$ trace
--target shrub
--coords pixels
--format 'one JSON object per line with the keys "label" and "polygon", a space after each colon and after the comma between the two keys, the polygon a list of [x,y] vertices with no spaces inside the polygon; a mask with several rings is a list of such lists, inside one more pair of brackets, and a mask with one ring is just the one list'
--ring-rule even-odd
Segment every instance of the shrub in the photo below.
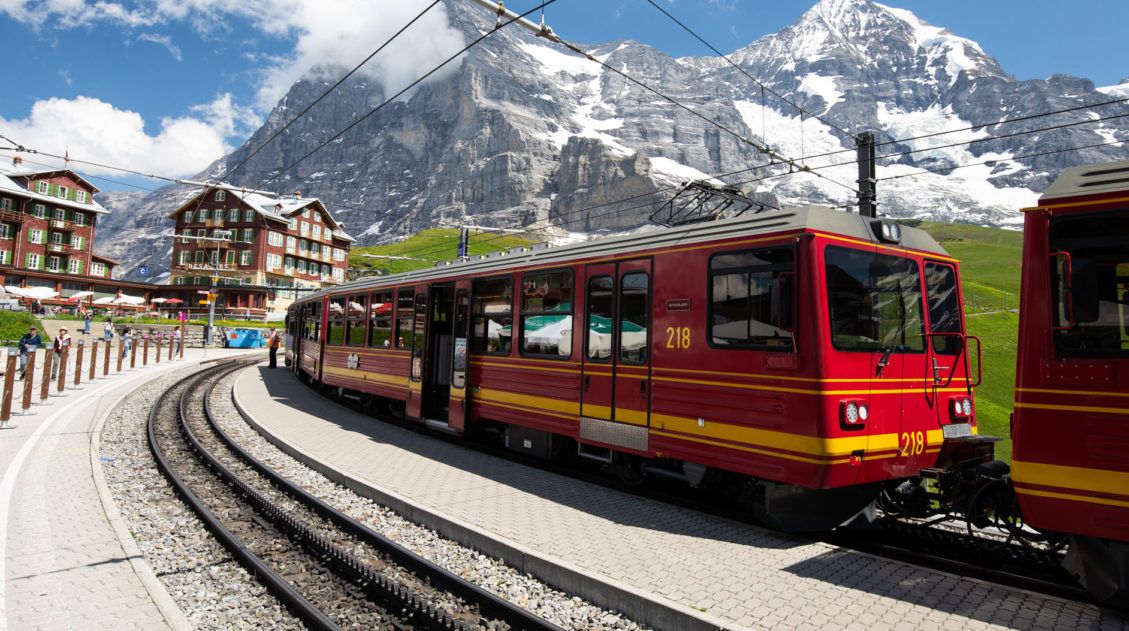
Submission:
{"label": "shrub", "polygon": [[35,326],[46,344],[51,338],[45,333],[42,323],[39,318],[27,311],[16,311],[0,310],[0,340],[7,340],[14,344],[28,331],[29,326]]}

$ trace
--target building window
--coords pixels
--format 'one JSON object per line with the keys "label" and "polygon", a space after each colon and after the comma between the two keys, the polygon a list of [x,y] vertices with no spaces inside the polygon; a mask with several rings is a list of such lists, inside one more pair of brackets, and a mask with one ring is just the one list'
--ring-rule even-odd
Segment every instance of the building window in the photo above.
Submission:
{"label": "building window", "polygon": [[196,250],[194,253],[194,262],[197,264],[203,264],[205,260],[205,252],[202,250]]}
{"label": "building window", "polygon": [[322,266],[321,264],[321,275],[322,277],[326,277],[330,276],[331,272],[329,266],[323,264]]}
{"label": "building window", "polygon": [[244,228],[242,231],[242,236],[241,241],[248,243],[253,243],[254,239],[254,229],[250,228]]}
{"label": "building window", "polygon": [[81,190],[76,190],[75,195],[75,201],[82,203],[87,203],[88,199],[88,192]]}
{"label": "building window", "polygon": [[60,257],[56,256],[48,256],[47,259],[47,270],[53,272],[58,272],[61,267],[61,261]]}
{"label": "building window", "polygon": [[230,266],[234,266],[236,259],[236,251],[230,250],[225,253],[225,265]]}
{"label": "building window", "polygon": [[76,275],[82,274],[83,268],[83,260],[71,258],[68,263],[68,273]]}
{"label": "building window", "polygon": [[5,210],[12,210],[12,200],[9,198],[0,198],[0,209]]}
{"label": "building window", "polygon": [[298,245],[298,250],[303,253],[308,252],[308,242],[305,240],[299,240]]}
{"label": "building window", "polygon": [[36,188],[37,193],[45,195],[49,195],[50,186],[49,182],[45,181],[38,181]]}
{"label": "building window", "polygon": [[36,244],[43,244],[45,236],[44,235],[44,231],[40,229],[28,229],[28,242]]}
{"label": "building window", "polygon": [[32,214],[34,217],[42,219],[45,218],[46,212],[46,207],[42,204],[35,204],[33,208]]}
{"label": "building window", "polygon": [[225,201],[226,197],[226,191],[222,190],[215,190],[214,200],[220,202]]}
{"label": "building window", "polygon": [[62,208],[55,208],[53,212],[53,219],[57,221],[66,221],[66,210]]}
{"label": "building window", "polygon": [[177,260],[179,265],[183,266],[188,263],[189,257],[189,252],[185,251],[178,252]]}
{"label": "building window", "polygon": [[253,252],[249,250],[241,251],[240,260],[240,264],[244,266],[248,266],[252,264]]}
{"label": "building window", "polygon": [[63,240],[64,236],[62,232],[53,232],[49,233],[49,243],[56,244],[63,244]]}
{"label": "building window", "polygon": [[567,359],[571,352],[571,334],[566,334],[566,330],[571,329],[573,278],[571,270],[551,271],[524,275],[522,284],[521,315],[522,354]]}
{"label": "building window", "polygon": [[339,281],[344,278],[344,270],[340,268],[335,268],[333,271],[333,277]]}
{"label": "building window", "polygon": [[286,236],[286,251],[291,253],[295,252],[297,240],[296,237],[290,236]]}
{"label": "building window", "polygon": [[310,225],[306,222],[301,222],[299,232],[300,236],[305,237],[309,236],[309,229]]}
{"label": "building window", "polygon": [[293,257],[286,256],[284,260],[284,271],[289,274],[294,267],[294,261]]}
{"label": "building window", "polygon": [[66,186],[57,186],[56,191],[56,197],[64,199],[68,199],[69,190]]}
{"label": "building window", "polygon": [[305,274],[307,270],[307,265],[305,259],[297,259],[297,271],[300,273]]}
{"label": "building window", "polygon": [[282,266],[282,256],[277,254],[267,254],[266,260],[268,269],[277,269]]}
{"label": "building window", "polygon": [[97,276],[105,277],[107,274],[107,269],[105,263],[96,262],[92,262],[91,269],[91,274]]}
{"label": "building window", "polygon": [[12,224],[0,224],[0,239],[12,239]]}
{"label": "building window", "polygon": [[302,216],[307,219],[311,218],[311,209],[307,208],[303,210]]}
{"label": "building window", "polygon": [[0,264],[7,265],[11,265],[12,259],[12,252],[5,250],[0,252]]}
{"label": "building window", "polygon": [[345,250],[338,248],[333,248],[333,256],[334,260],[340,262],[345,260]]}
{"label": "building window", "polygon": [[290,217],[288,220],[288,226],[290,231],[294,231],[298,229],[298,223],[296,217]]}
{"label": "building window", "polygon": [[[207,222],[209,216],[208,209],[202,207],[198,212],[199,218],[198,216],[198,221],[203,222]],[[217,212],[222,212],[221,210]]]}
{"label": "building window", "polygon": [[316,240],[321,240],[321,225],[312,225],[312,238]]}
{"label": "building window", "polygon": [[36,253],[27,253],[25,260],[25,268],[30,269],[36,270],[40,269],[41,263],[41,256]]}
{"label": "building window", "polygon": [[86,217],[84,213],[78,212],[72,212],[72,219],[76,227],[84,227],[86,224]]}
{"label": "building window", "polygon": [[243,215],[243,221],[249,223],[253,222],[255,218],[255,211],[251,209],[245,209]]}
{"label": "building window", "polygon": [[268,233],[268,243],[270,246],[281,247],[283,244],[283,234],[276,232],[272,231]]}
{"label": "building window", "polygon": [[332,240],[333,236],[333,230],[327,227],[326,226],[323,233],[326,240]]}
{"label": "building window", "polygon": [[235,208],[229,209],[228,218],[228,222],[238,222],[240,215],[239,209]]}
{"label": "building window", "polygon": [[189,224],[193,222],[193,211],[190,209],[183,212],[183,220],[185,224]]}
{"label": "building window", "polygon": [[85,237],[75,235],[71,235],[70,242],[71,247],[81,250],[85,250]]}

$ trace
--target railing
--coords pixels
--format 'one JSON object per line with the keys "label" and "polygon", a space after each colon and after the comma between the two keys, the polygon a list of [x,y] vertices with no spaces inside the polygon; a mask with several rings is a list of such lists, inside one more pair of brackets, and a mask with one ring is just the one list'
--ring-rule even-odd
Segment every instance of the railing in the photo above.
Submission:
{"label": "railing", "polygon": [[54,219],[49,220],[49,226],[52,228],[65,229],[71,226],[71,222],[64,220]]}
{"label": "railing", "polygon": [[69,244],[65,243],[48,243],[46,245],[48,252],[63,253],[68,253],[75,249],[74,247]]}
{"label": "railing", "polygon": [[24,214],[9,210],[0,210],[0,221],[16,223],[22,222],[26,217]]}

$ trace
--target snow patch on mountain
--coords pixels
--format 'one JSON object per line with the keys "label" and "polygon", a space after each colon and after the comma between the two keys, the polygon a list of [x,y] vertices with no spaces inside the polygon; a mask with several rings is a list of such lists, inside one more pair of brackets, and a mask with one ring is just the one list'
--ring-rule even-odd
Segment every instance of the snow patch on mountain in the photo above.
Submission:
{"label": "snow patch on mountain", "polygon": [[807,73],[799,83],[799,89],[811,96],[819,96],[824,102],[823,112],[825,112],[843,99],[843,93],[836,87],[836,76],[825,76],[814,73]]}
{"label": "snow patch on mountain", "polygon": [[723,185],[721,181],[697,169],[664,157],[650,157],[650,161],[655,175],[672,182],[681,183],[693,181],[708,181],[717,185]]}

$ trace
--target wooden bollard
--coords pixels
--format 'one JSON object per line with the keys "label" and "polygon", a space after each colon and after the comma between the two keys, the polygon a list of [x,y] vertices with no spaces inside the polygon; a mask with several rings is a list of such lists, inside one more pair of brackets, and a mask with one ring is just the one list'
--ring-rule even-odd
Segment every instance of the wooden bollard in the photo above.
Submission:
{"label": "wooden bollard", "polygon": [[108,340],[105,344],[105,350],[103,366],[103,377],[107,377],[109,373],[110,367],[110,359],[112,351],[112,342]]}
{"label": "wooden bollard", "polygon": [[154,336],[155,338],[155,342],[156,346],[155,351],[155,363],[160,363],[161,359],[162,352],[162,348],[161,344],[163,335],[158,334]]}
{"label": "wooden bollard", "polygon": [[119,374],[122,370],[125,353],[124,338],[119,343],[119,350],[117,354],[118,357],[117,362],[117,371]]}
{"label": "wooden bollard", "polygon": [[139,345],[139,340],[134,339],[132,346],[131,344],[130,359],[130,367],[131,369],[135,368],[136,364],[137,353],[137,349]]}
{"label": "wooden bollard", "polygon": [[84,344],[85,340],[80,339],[77,344],[76,365],[74,375],[74,386],[77,387],[81,384],[82,369],[82,365],[84,353]]}
{"label": "wooden bollard", "polygon": [[31,408],[34,386],[35,365],[37,352],[29,350],[27,362],[23,377],[24,381],[22,404],[22,408],[25,413]]}
{"label": "wooden bollard", "polygon": [[57,387],[57,393],[60,394],[64,391],[65,385],[67,366],[67,362],[69,354],[70,345],[63,347],[61,354],[58,359],[58,376],[56,385]]}
{"label": "wooden bollard", "polygon": [[175,338],[171,333],[169,337],[168,350],[168,360],[172,361],[174,357],[174,346]]}
{"label": "wooden bollard", "polygon": [[11,413],[14,384],[14,378],[17,368],[17,356],[15,348],[9,348],[5,373],[2,400],[0,403],[0,425],[7,424],[11,417]]}
{"label": "wooden bollard", "polygon": [[179,355],[180,359],[183,359],[185,350],[186,342],[186,329],[185,325],[182,320],[180,327],[180,342]]}
{"label": "wooden bollard", "polygon": [[143,366],[147,366],[148,359],[149,355],[149,337],[151,337],[147,334],[143,336]]}
{"label": "wooden bollard", "polygon": [[92,341],[89,367],[88,380],[92,382],[95,379],[99,344],[97,339]]}
{"label": "wooden bollard", "polygon": [[43,374],[41,380],[41,387],[40,396],[41,402],[45,401],[49,398],[49,394],[51,379],[51,370],[54,358],[54,352],[50,349],[46,349],[43,367]]}

